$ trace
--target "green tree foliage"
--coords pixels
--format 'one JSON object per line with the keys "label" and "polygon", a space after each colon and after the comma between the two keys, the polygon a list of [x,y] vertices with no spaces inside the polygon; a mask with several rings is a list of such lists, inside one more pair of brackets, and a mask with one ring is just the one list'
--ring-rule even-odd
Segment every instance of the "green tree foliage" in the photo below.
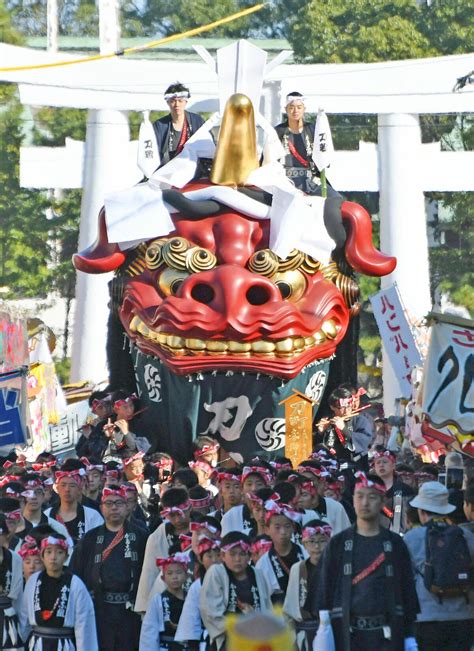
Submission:
{"label": "green tree foliage", "polygon": [[[0,84],[0,149],[2,153],[0,157],[0,186],[2,190],[0,194],[0,286],[8,288],[8,293],[4,293],[4,297],[44,296],[53,273],[49,266],[51,251],[49,240],[49,225],[45,212],[49,202],[45,194],[19,187],[19,150],[22,139],[22,110],[15,87],[7,84]],[[4,43],[21,44],[20,35],[11,27],[8,14],[2,1],[0,5],[0,27]]]}
{"label": "green tree foliage", "polygon": [[474,46],[474,0],[435,1],[430,3],[413,0],[334,0],[311,0],[303,5],[296,16],[289,18],[285,32],[291,43],[298,61],[319,63],[370,62],[423,57],[472,51]]}
{"label": "green tree foliage", "polygon": [[[73,36],[97,36],[99,19],[98,4],[95,0],[58,0],[58,10],[59,34]],[[25,36],[45,36],[47,32],[47,0],[6,0],[5,4],[10,13],[13,25]],[[125,0],[120,3],[122,36],[141,36],[144,32],[144,28],[141,11],[136,3]]]}

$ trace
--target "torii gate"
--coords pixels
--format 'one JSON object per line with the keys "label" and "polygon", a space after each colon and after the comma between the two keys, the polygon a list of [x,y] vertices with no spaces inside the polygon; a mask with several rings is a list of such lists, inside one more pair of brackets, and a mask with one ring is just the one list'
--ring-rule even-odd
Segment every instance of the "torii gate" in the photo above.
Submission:
{"label": "torii gate", "polygon": [[[378,114],[378,144],[360,143],[359,151],[337,152],[328,177],[339,191],[379,191],[380,197],[381,250],[398,258],[397,270],[381,281],[385,287],[396,281],[407,310],[417,319],[430,311],[428,251],[424,191],[474,191],[474,152],[442,152],[439,143],[421,144],[419,113],[474,113],[474,90],[468,87],[458,93],[451,92],[456,80],[474,68],[474,54],[368,64],[280,65],[268,76],[264,86],[261,111],[272,124],[279,123],[286,93],[298,89],[306,95],[308,112],[316,112],[320,106],[330,113]],[[215,111],[218,105],[217,77],[209,66],[194,62],[113,59],[63,68],[0,73],[0,80],[18,83],[22,104],[89,109],[86,144],[68,141],[65,148],[23,148],[21,158],[21,184],[28,187],[85,188],[81,216],[80,249],[95,238],[97,214],[106,193],[134,184],[141,176],[134,163],[125,111],[131,110],[166,110],[162,90],[177,79],[191,87],[193,95],[188,107],[196,111]],[[73,378],[102,380],[105,376],[106,278],[79,274],[75,323]],[[5,67],[53,62],[73,58],[64,54],[53,54],[0,44],[0,59]],[[400,393],[387,356],[384,360],[384,400],[387,413],[392,413],[395,399]]]}

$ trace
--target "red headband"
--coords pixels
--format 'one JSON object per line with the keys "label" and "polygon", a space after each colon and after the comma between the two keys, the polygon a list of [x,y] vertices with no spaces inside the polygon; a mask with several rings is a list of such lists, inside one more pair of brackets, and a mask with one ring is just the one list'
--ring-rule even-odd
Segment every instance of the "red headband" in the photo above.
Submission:
{"label": "red headband", "polygon": [[300,485],[301,491],[305,491],[311,494],[311,495],[315,495],[317,491],[316,487],[314,485],[311,481],[307,481],[309,482],[305,482]]}
{"label": "red headband", "polygon": [[0,479],[0,488],[4,486],[6,484],[12,481],[20,481],[20,476],[12,475],[5,475],[4,477]]}
{"label": "red headband", "polygon": [[302,541],[306,540],[311,537],[319,534],[324,535],[330,538],[332,533],[332,527],[329,525],[325,525],[321,526],[311,527],[313,526],[304,527],[302,533]]}
{"label": "red headband", "polygon": [[186,568],[189,563],[189,557],[184,553],[176,553],[175,555],[165,558],[156,558],[156,566],[160,568],[164,571],[168,566],[174,564],[178,564]]}
{"label": "red headband", "polygon": [[168,517],[171,514],[175,513],[179,514],[183,516],[185,515],[185,511],[189,510],[191,507],[191,503],[188,499],[186,502],[178,506],[173,506],[165,508],[161,511],[161,516],[164,518]]}
{"label": "red headband", "polygon": [[107,497],[111,496],[115,496],[124,499],[126,496],[124,488],[126,488],[122,486],[118,489],[113,489],[106,487],[104,487],[102,492],[101,501],[102,503]]}
{"label": "red headband", "polygon": [[109,469],[111,470],[106,470],[105,473],[106,477],[114,478],[115,479],[119,479],[121,475],[122,474],[121,469]]}
{"label": "red headband", "polygon": [[130,457],[123,459],[123,463],[125,467],[126,467],[132,463],[132,462],[143,458],[145,454],[143,451],[140,451]]}
{"label": "red headband", "polygon": [[241,479],[242,483],[244,483],[248,476],[252,474],[256,474],[260,476],[264,480],[265,484],[269,484],[272,480],[272,476],[268,469],[262,467],[254,466],[247,466],[243,468]]}
{"label": "red headband", "polygon": [[271,518],[276,515],[281,515],[293,522],[297,522],[301,520],[301,514],[297,513],[296,511],[292,510],[290,506],[286,504],[282,504],[271,499],[265,502],[265,523],[268,524]]}
{"label": "red headband", "polygon": [[190,548],[192,544],[192,537],[188,535],[184,534],[180,534],[179,536],[181,551],[184,552]]}
{"label": "red headband", "polygon": [[85,475],[85,470],[81,468],[76,470],[66,471],[55,471],[55,478],[56,484],[63,478],[69,478],[74,480],[77,484],[81,484],[82,479]]}
{"label": "red headband", "polygon": [[[252,493],[246,493],[246,498],[251,502],[258,504],[262,506],[264,505],[264,500],[260,498],[256,495]],[[274,493],[268,498],[276,502],[280,500],[280,496],[278,493]]]}
{"label": "red headband", "polygon": [[386,458],[392,461],[393,462],[395,462],[396,458],[395,454],[389,450],[386,450],[382,451],[378,451],[374,453],[373,458],[373,459]]}
{"label": "red headband", "polygon": [[197,468],[202,470],[208,474],[212,474],[213,473],[213,469],[211,465],[204,461],[200,461],[199,460],[195,461],[192,461],[188,462],[188,466],[193,470]]}
{"label": "red headband", "polygon": [[382,485],[367,478],[364,472],[359,471],[354,474],[358,481],[355,484],[355,489],[362,488],[372,488],[382,494],[385,494],[386,490],[385,486]]}
{"label": "red headband", "polygon": [[20,508],[12,511],[8,512],[4,512],[4,515],[7,520],[11,520],[18,521],[21,519],[22,515]]}
{"label": "red headband", "polygon": [[58,546],[65,551],[68,552],[68,544],[66,540],[60,539],[53,536],[49,536],[43,539],[42,539],[40,547],[42,553],[48,546]]}
{"label": "red headband", "polygon": [[206,552],[212,550],[216,550],[220,549],[220,544],[221,544],[219,540],[213,540],[206,537],[203,537],[200,541],[197,547],[197,553],[199,557]]}
{"label": "red headband", "polygon": [[219,530],[213,525],[208,522],[204,521],[205,522],[192,522],[190,525],[190,531],[193,532],[205,529],[211,533],[216,534]]}
{"label": "red headband", "polygon": [[204,455],[204,454],[217,452],[220,448],[220,446],[218,443],[211,445],[203,445],[203,446],[200,450],[196,450],[194,453],[194,457],[197,458]]}
{"label": "red headband", "polygon": [[209,493],[207,496],[199,499],[196,499],[190,498],[190,501],[193,509],[203,508],[209,506],[211,503],[211,496]]}
{"label": "red headband", "polygon": [[217,480],[218,482],[225,481],[232,481],[239,482],[239,484],[241,480],[241,476],[228,472],[218,472],[217,475]]}
{"label": "red headband", "polygon": [[118,408],[130,402],[132,402],[138,399],[137,395],[134,393],[125,398],[126,399],[119,399],[115,401],[114,400],[113,406],[114,408]]}
{"label": "red headband", "polygon": [[40,556],[41,552],[39,547],[35,543],[33,544],[26,542],[22,544],[22,545],[18,552],[22,559],[24,559],[29,556]]}
{"label": "red headband", "polygon": [[270,550],[273,544],[271,540],[259,540],[251,544],[251,550],[249,550],[253,553],[257,553],[261,551],[265,553]]}
{"label": "red headband", "polygon": [[50,460],[52,461],[48,461],[33,463],[32,465],[32,469],[36,471],[40,471],[46,469],[50,469],[56,465],[58,461],[54,460]]}
{"label": "red headband", "polygon": [[225,553],[225,552],[229,551],[234,548],[239,547],[241,547],[244,552],[250,552],[250,544],[249,544],[243,540],[238,540],[236,541],[228,544],[224,546],[221,546],[221,551]]}
{"label": "red headband", "polygon": [[310,466],[298,466],[298,472],[302,474],[307,473],[314,475],[317,479],[322,480],[331,475],[326,469],[322,468],[321,469]]}

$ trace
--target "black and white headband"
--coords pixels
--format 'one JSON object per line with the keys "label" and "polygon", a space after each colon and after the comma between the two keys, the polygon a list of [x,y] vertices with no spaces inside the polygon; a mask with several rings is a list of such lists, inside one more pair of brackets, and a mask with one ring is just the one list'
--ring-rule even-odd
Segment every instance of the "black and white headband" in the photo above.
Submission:
{"label": "black and white headband", "polygon": [[165,101],[169,101],[173,99],[189,99],[190,95],[189,91],[178,91],[180,92],[169,93],[165,93],[164,97]]}
{"label": "black and white headband", "polygon": [[298,95],[290,94],[286,96],[286,102],[287,106],[290,103],[294,102],[298,102],[305,103],[306,99],[306,97],[301,95]]}

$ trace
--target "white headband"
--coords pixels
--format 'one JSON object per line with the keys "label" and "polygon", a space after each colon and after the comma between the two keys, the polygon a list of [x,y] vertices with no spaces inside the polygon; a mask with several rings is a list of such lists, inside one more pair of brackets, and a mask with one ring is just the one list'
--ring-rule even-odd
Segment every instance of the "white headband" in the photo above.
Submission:
{"label": "white headband", "polygon": [[178,92],[172,93],[167,93],[163,96],[166,101],[170,101],[172,99],[182,99],[180,98],[189,99],[190,95],[189,91],[182,91]]}
{"label": "white headband", "polygon": [[286,104],[288,105],[289,103],[296,102],[300,102],[304,104],[306,100],[306,97],[304,96],[290,94],[286,96]]}

